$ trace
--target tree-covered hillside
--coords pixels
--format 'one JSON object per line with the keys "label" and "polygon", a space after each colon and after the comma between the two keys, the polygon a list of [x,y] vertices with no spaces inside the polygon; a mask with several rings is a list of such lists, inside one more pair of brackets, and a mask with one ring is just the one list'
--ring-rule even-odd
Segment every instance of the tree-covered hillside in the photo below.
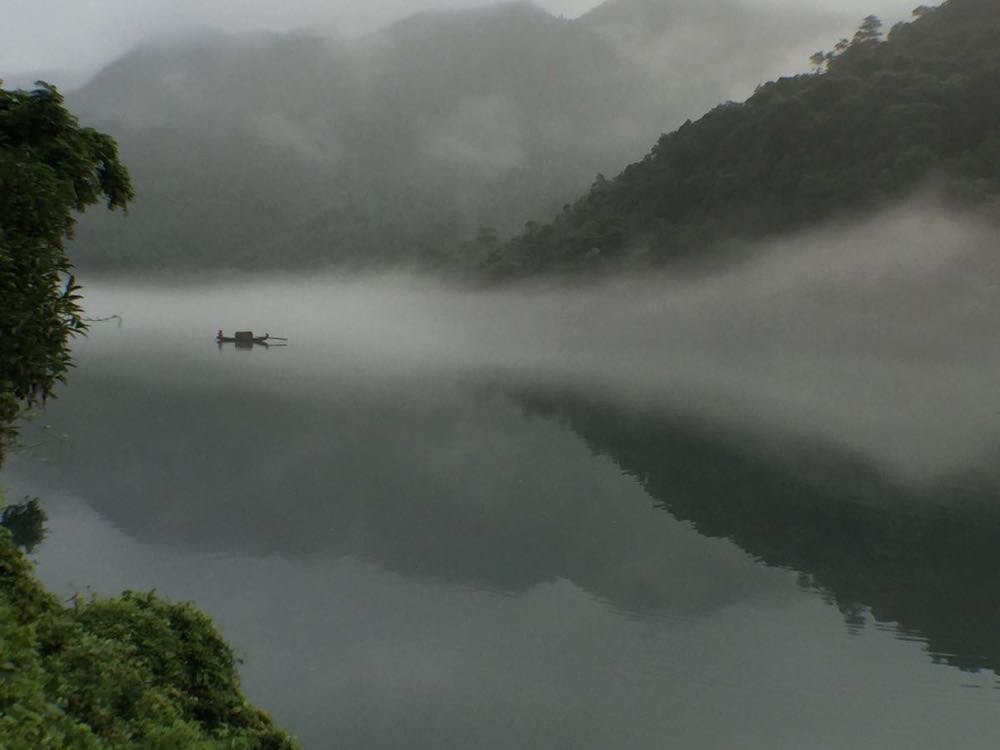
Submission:
{"label": "tree-covered hillside", "polygon": [[[659,133],[767,75],[803,37],[816,37],[832,20],[808,9],[787,14],[783,32],[766,12],[741,11],[739,37],[757,43],[733,47],[726,34],[679,34],[707,23],[689,3],[664,4],[661,0],[608,0],[606,12],[574,20],[554,17],[527,3],[420,14],[360,40],[341,41],[306,35],[208,36],[146,44],[113,63],[69,100],[86,121],[115,132],[141,198],[127,219],[89,216],[81,222],[74,256],[81,267],[109,265],[290,267],[329,262],[351,265],[446,264],[471,256],[481,260],[496,247],[494,238],[515,233],[528,218],[544,218],[585,189],[596,172],[616,169],[638,157]],[[671,6],[653,25],[640,10]],[[718,5],[737,13],[740,0],[722,0]]]}
{"label": "tree-covered hillside", "polygon": [[523,232],[494,254],[486,266],[501,276],[586,269],[657,266],[691,257],[708,247],[734,239],[753,239],[805,226],[840,213],[869,210],[931,182],[961,202],[994,202],[1000,192],[1000,4],[993,0],[949,0],[936,9],[917,8],[913,22],[896,25],[884,39],[878,18],[868,17],[853,38],[812,57],[817,71],[764,84],[744,104],[728,103],[662,137],[649,154],[610,181],[599,175],[588,194],[545,225],[529,223]]}

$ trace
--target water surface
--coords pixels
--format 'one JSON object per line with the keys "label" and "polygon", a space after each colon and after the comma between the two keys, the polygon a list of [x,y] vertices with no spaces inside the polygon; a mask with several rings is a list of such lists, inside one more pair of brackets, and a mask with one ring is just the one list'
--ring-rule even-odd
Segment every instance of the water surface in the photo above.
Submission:
{"label": "water surface", "polygon": [[[48,537],[35,553],[43,581],[59,594],[152,589],[206,608],[240,651],[247,693],[311,747],[640,748],[883,748],[996,747],[1000,741],[1000,615],[996,427],[987,415],[968,418],[962,394],[995,376],[995,356],[973,356],[970,341],[986,334],[994,306],[951,305],[927,317],[924,338],[902,323],[912,312],[902,294],[879,310],[879,327],[826,315],[798,278],[795,294],[744,294],[739,336],[712,322],[737,303],[713,286],[686,304],[638,285],[575,291],[447,292],[413,283],[313,279],[190,285],[90,284],[87,304],[93,314],[121,313],[125,325],[101,324],[75,347],[79,365],[68,388],[30,423],[1,477],[10,496],[38,495],[50,517]],[[249,327],[292,338],[287,348],[219,349],[210,339],[219,328]],[[964,340],[935,343],[935,328],[957,318],[967,326]],[[796,318],[774,327],[797,299]]]}

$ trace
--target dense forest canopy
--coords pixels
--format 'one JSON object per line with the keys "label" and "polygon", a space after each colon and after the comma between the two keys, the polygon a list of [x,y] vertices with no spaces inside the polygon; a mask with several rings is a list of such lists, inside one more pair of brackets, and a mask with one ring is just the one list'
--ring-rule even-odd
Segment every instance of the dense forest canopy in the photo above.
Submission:
{"label": "dense forest canopy", "polygon": [[743,104],[728,103],[662,137],[647,156],[610,180],[599,175],[588,193],[545,225],[529,223],[521,234],[495,252],[487,266],[498,275],[515,275],[585,269],[659,266],[735,238],[752,239],[806,226],[839,213],[869,210],[933,181],[955,200],[991,204],[1000,192],[1000,5],[993,0],[949,0],[936,9],[919,7],[912,22],[895,25],[884,39],[879,18],[867,17],[853,38],[812,56],[815,72],[768,82]]}

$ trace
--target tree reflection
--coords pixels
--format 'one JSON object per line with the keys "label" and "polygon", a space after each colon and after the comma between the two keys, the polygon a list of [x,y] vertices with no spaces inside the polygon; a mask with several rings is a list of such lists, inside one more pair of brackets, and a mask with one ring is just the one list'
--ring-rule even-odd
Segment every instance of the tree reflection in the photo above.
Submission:
{"label": "tree reflection", "polygon": [[636,478],[663,509],[706,536],[729,539],[764,564],[799,571],[801,585],[819,590],[842,612],[848,627],[856,633],[868,622],[891,623],[900,637],[922,639],[934,660],[972,671],[988,668],[1000,674],[1000,581],[994,573],[1000,566],[1000,508],[995,501],[1000,493],[998,476],[983,472],[957,475],[920,488],[900,485],[864,458],[826,444],[801,442],[788,451],[761,450],[758,445],[696,417],[657,414],[574,396],[536,394],[518,399],[529,413],[557,419],[581,437],[595,454],[608,456],[626,473]]}
{"label": "tree reflection", "polygon": [[47,520],[47,515],[40,505],[37,498],[26,498],[21,503],[9,505],[0,512],[0,525],[6,528],[11,532],[14,545],[22,549],[29,554],[33,552],[46,536],[46,530],[44,525]]}

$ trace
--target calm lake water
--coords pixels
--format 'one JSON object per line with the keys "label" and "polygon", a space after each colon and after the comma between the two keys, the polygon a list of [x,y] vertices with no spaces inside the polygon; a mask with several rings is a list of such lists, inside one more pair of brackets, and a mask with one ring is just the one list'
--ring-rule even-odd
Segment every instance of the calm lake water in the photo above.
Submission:
{"label": "calm lake water", "polygon": [[[910,313],[901,305],[865,348],[890,354],[844,363],[845,333],[870,330],[864,323],[833,329],[817,317],[799,333],[770,325],[789,299],[769,296],[743,331],[670,312],[670,300],[601,289],[575,295],[443,293],[416,284],[286,281],[211,286],[93,285],[87,288],[91,315],[122,314],[124,326],[103,322],[75,346],[79,366],[58,399],[35,417],[0,477],[11,499],[38,495],[49,516],[48,536],[35,553],[41,578],[57,594],[153,589],[208,610],[242,655],[245,690],[310,748],[994,748],[1000,746],[1000,507],[994,418],[965,407],[971,389],[996,377],[996,360],[949,348],[946,335],[920,356],[891,322]],[[240,351],[213,343],[215,329],[245,326],[292,338],[288,347]],[[781,339],[781,354],[755,344],[733,365],[739,342],[765,331]],[[675,323],[636,338],[633,318]],[[996,310],[952,312],[977,325]],[[995,412],[998,401],[979,398],[979,410]]]}

